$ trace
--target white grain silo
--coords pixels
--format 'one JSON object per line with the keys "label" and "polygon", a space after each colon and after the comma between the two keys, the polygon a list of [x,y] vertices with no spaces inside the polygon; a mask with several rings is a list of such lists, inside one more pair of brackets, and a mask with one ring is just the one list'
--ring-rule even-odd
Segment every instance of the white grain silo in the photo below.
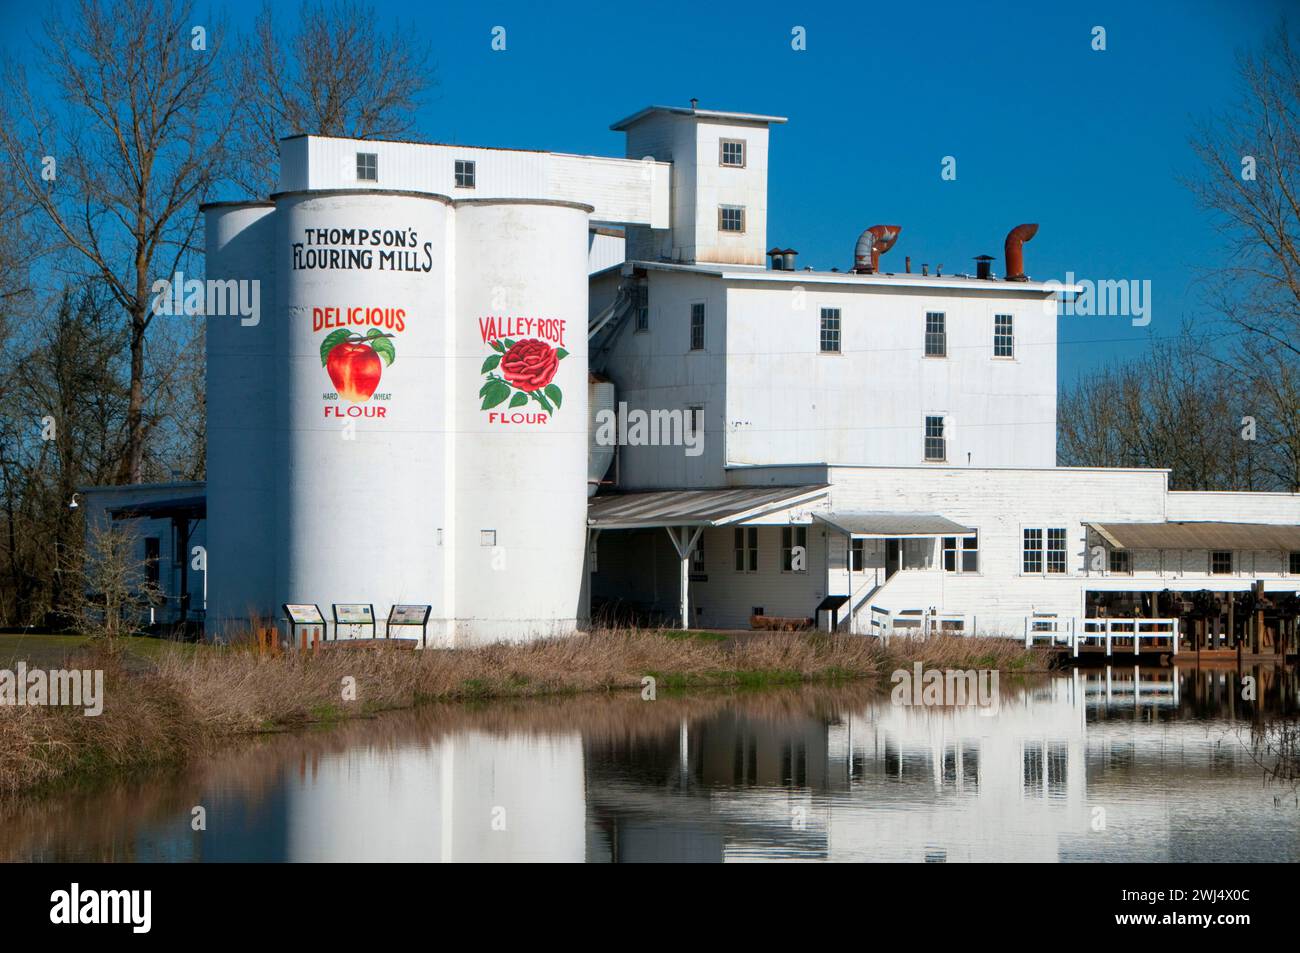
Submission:
{"label": "white grain silo", "polygon": [[454,564],[456,641],[527,638],[571,632],[581,612],[585,533],[588,420],[587,355],[587,232],[590,207],[569,202],[505,199],[456,202],[456,303],[454,315],[457,357],[455,507],[447,538]]}
{"label": "white grain silo", "polygon": [[289,192],[277,195],[277,353],[283,355],[273,408],[279,440],[276,454],[279,512],[273,531],[278,602],[318,603],[327,614],[332,603],[373,603],[381,620],[393,603],[432,603],[436,619],[444,610],[442,550],[436,545],[448,498],[444,477],[448,452],[443,381],[447,372],[448,290],[446,268],[450,202],[443,196],[370,190]]}
{"label": "white grain silo", "polygon": [[207,548],[208,592],[207,629],[209,636],[225,636],[257,614],[268,619],[277,599],[274,582],[274,553],[267,533],[274,520],[273,423],[270,411],[277,399],[277,373],[274,349],[274,204],[264,202],[205,204],[206,276],[209,281],[257,282],[257,315],[211,314],[206,320]]}

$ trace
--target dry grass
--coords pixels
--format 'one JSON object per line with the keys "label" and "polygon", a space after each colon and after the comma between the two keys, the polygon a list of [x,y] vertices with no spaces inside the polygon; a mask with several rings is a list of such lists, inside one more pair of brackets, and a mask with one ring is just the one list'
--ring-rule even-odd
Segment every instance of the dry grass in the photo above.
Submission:
{"label": "dry grass", "polygon": [[[104,713],[94,719],[66,709],[0,707],[0,795],[96,774],[185,761],[243,735],[286,730],[428,703],[640,690],[645,676],[655,677],[658,695],[703,688],[743,689],[880,678],[917,660],[929,667],[1046,670],[1046,656],[1008,641],[947,637],[918,640],[895,639],[887,646],[864,638],[800,633],[763,633],[726,642],[631,629],[609,630],[525,644],[499,644],[462,650],[418,652],[368,651],[336,646],[310,653],[263,657],[243,646],[159,653],[146,670],[125,663],[121,651],[94,645],[68,666],[105,669]],[[355,684],[355,701],[344,699],[344,684]]]}

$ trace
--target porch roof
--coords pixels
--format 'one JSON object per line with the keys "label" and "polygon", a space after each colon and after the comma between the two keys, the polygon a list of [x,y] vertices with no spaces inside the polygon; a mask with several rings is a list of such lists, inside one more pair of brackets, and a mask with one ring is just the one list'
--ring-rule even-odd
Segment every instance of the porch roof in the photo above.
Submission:
{"label": "porch roof", "polygon": [[109,508],[111,519],[151,518],[155,519],[178,518],[201,519],[206,518],[206,497],[201,495],[169,499],[132,502]]}
{"label": "porch roof", "polygon": [[1205,521],[1175,522],[1153,523],[1087,523],[1101,536],[1116,549],[1179,550],[1300,550],[1300,525]]}
{"label": "porch roof", "polygon": [[817,518],[843,533],[860,538],[926,538],[970,534],[975,532],[974,528],[964,526],[938,514],[926,513],[848,512],[833,512],[826,514],[813,514]]}
{"label": "porch roof", "polygon": [[721,526],[739,522],[826,496],[828,483],[798,486],[779,486],[727,488],[700,490],[677,489],[600,495],[590,499],[588,505],[588,526],[597,529],[628,529],[673,526]]}

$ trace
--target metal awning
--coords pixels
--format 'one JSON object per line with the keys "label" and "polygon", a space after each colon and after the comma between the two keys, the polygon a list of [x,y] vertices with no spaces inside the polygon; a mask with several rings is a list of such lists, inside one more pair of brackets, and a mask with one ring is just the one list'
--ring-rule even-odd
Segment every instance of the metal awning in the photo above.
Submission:
{"label": "metal awning", "polygon": [[693,526],[721,526],[739,522],[824,497],[829,489],[827,484],[796,486],[727,488],[703,490],[680,489],[598,495],[588,501],[588,525],[594,529],[624,529]]}
{"label": "metal awning", "polygon": [[921,513],[843,512],[835,512],[827,514],[813,514],[817,518],[843,533],[859,538],[930,538],[940,536],[968,535],[977,531],[973,528],[961,525],[938,514]]}
{"label": "metal awning", "polygon": [[1132,550],[1300,550],[1300,525],[1203,521],[1188,522],[1130,523],[1087,523],[1115,549]]}
{"label": "metal awning", "polygon": [[112,519],[148,518],[159,519],[202,519],[206,517],[206,497],[202,495],[151,501],[143,501],[109,508],[109,513]]}

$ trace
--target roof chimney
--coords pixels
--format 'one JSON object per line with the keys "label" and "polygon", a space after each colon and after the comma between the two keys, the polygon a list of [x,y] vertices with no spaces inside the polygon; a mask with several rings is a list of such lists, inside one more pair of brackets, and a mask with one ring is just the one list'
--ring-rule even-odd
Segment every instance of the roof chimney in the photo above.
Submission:
{"label": "roof chimney", "polygon": [[911,260],[910,256],[905,256],[905,272],[909,274],[911,273]]}
{"label": "roof chimney", "polygon": [[994,260],[992,256],[986,255],[980,255],[975,257],[977,267],[976,278],[981,279],[990,280],[992,276],[991,273],[991,262]]}
{"label": "roof chimney", "polygon": [[1024,269],[1023,244],[1031,240],[1036,234],[1039,226],[1035,223],[1018,225],[1008,233],[1004,245],[1006,268],[1005,278],[1009,281],[1028,281]]}
{"label": "roof chimney", "polygon": [[783,267],[785,271],[796,271],[796,265],[795,261],[798,252],[788,248],[782,251]]}
{"label": "roof chimney", "polygon": [[854,265],[853,272],[871,274],[877,272],[879,265],[879,256],[894,246],[902,227],[894,225],[873,225],[860,235],[855,247]]}
{"label": "roof chimney", "polygon": [[775,246],[766,252],[771,262],[771,270],[783,270],[784,266],[784,251],[778,247]]}
{"label": "roof chimney", "polygon": [[698,103],[700,101],[696,98],[691,98],[690,102],[692,110],[698,110]]}

